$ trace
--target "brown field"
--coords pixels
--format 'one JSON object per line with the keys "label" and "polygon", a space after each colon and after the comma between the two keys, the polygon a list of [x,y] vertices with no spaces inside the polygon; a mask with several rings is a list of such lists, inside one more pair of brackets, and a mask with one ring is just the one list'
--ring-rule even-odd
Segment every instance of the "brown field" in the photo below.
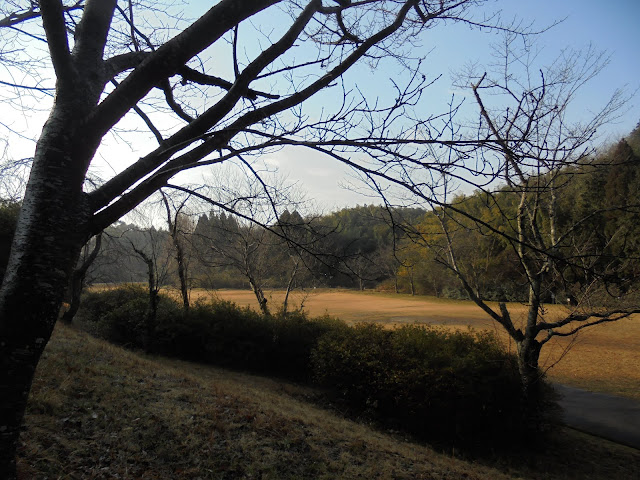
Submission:
{"label": "brown field", "polygon": [[[640,400],[640,317],[637,316],[614,323],[601,325],[584,330],[572,340],[561,338],[550,341],[542,351],[541,362],[550,380],[589,390],[620,395]],[[508,348],[512,348],[507,337],[493,321],[472,302],[438,299],[431,297],[416,297],[374,292],[360,292],[340,290],[313,290],[305,298],[298,293],[290,302],[294,305],[304,299],[304,309],[312,316],[327,314],[338,317],[350,323],[365,322],[379,322],[390,326],[418,323],[440,325],[449,328],[471,327],[496,331],[505,342]],[[193,291],[194,298],[212,295],[232,301],[242,306],[248,305],[255,309],[257,305],[252,292],[239,290],[220,290],[215,292]],[[515,321],[522,320],[526,306],[513,303],[508,306]],[[283,292],[274,291],[269,294],[272,309],[281,304]],[[567,311],[564,306],[548,306],[549,316],[558,316]]]}

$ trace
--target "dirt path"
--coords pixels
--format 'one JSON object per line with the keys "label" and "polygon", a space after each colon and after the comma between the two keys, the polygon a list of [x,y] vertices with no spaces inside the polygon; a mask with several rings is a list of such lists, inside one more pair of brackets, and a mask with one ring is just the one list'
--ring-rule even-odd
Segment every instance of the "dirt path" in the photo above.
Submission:
{"label": "dirt path", "polygon": [[591,392],[555,383],[554,387],[561,396],[559,403],[563,410],[563,419],[565,424],[573,428],[629,446],[640,449],[640,402],[625,398],[604,394]]}

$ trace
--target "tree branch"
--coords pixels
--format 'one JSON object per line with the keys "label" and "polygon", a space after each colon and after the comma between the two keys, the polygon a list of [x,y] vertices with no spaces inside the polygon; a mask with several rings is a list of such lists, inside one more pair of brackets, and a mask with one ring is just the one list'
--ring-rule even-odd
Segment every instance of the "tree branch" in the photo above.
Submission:
{"label": "tree branch", "polygon": [[150,54],[150,52],[134,51],[112,57],[106,60],[104,63],[103,69],[105,77],[103,80],[105,83],[124,71],[138,67]]}
{"label": "tree branch", "polygon": [[[555,322],[541,322],[537,325],[538,331],[547,330],[549,331],[557,329],[575,322],[584,322],[592,318],[598,318],[594,322],[590,322],[577,328],[577,331],[588,326],[614,321],[629,317],[631,315],[640,313],[640,309],[631,309],[627,310],[623,309],[617,309],[602,313],[592,312],[583,314],[573,313],[562,320]],[[553,335],[560,336],[567,336],[565,333],[553,331]]]}
{"label": "tree branch", "polygon": [[104,51],[117,0],[87,0],[84,12],[75,32],[75,42],[73,50],[73,56],[77,67],[81,70],[98,71],[96,67],[102,63]]}
{"label": "tree branch", "polygon": [[58,87],[64,91],[72,88],[76,73],[73,67],[68,41],[64,17],[64,9],[61,0],[49,0],[51,1],[40,2],[41,14],[46,35],[51,59],[58,81]]}
{"label": "tree branch", "polygon": [[114,125],[140,100],[156,85],[162,80],[172,76],[193,57],[214,43],[223,35],[243,20],[281,0],[252,0],[241,2],[234,0],[222,0],[189,27],[153,52],[122,82],[120,86],[105,98],[87,120],[86,130],[94,132],[99,139]]}
{"label": "tree branch", "polygon": [[[30,8],[24,12],[12,13],[6,17],[0,19],[0,28],[5,27],[13,27],[24,22],[41,17],[41,12],[36,9],[36,2],[30,2],[31,4]],[[74,5],[67,7],[63,7],[63,11],[64,13],[83,8],[82,2],[85,0],[78,0]]]}
{"label": "tree branch", "polygon": [[[184,66],[178,70],[177,74],[181,76],[183,85],[189,82],[196,83],[202,85],[216,86],[228,91],[233,87],[234,83],[215,76],[205,74],[186,66]],[[257,91],[249,88],[241,95],[251,100],[257,100],[258,97],[262,97],[272,99],[276,99],[280,98],[280,95]]]}
{"label": "tree branch", "polygon": [[[151,153],[128,168],[91,194],[91,201],[94,209],[98,209],[104,206],[143,177],[160,166],[178,149],[186,147],[198,139],[213,125],[222,119],[235,105],[249,84],[264,68],[290,48],[311,19],[316,7],[320,2],[313,0],[281,39],[262,52],[254,61],[249,64],[237,79],[233,86],[219,102],[168,139],[164,143],[160,148]],[[225,145],[239,130],[233,129],[225,129],[213,140],[214,145],[204,150],[206,154]]]}

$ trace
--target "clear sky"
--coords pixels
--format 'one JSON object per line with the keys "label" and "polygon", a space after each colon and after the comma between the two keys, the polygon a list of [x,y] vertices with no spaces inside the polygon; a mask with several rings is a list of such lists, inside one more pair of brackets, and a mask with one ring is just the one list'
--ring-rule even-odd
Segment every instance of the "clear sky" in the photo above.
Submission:
{"label": "clear sky", "polygon": [[[534,29],[542,29],[558,21],[562,22],[536,38],[536,45],[542,49],[541,60],[550,62],[564,47],[583,48],[592,44],[597,50],[605,50],[610,56],[610,62],[606,69],[583,90],[583,95],[575,100],[574,111],[576,115],[585,115],[603,105],[616,88],[624,87],[630,95],[640,89],[640,0],[498,0],[489,2],[483,7],[487,14],[500,10],[505,21],[516,18],[526,25],[534,22]],[[424,70],[430,77],[443,75],[430,91],[436,112],[450,98],[452,91],[450,74],[469,62],[488,63],[489,43],[499,40],[498,33],[474,30],[462,25],[443,25],[426,32],[423,44],[424,52],[430,51]],[[298,182],[298,186],[327,210],[357,203],[372,203],[374,199],[361,196],[340,186],[349,182],[349,171],[336,162],[322,159],[318,155],[297,149],[292,149],[267,157],[267,163],[275,166],[292,181]],[[613,141],[631,131],[640,120],[640,94],[636,94],[630,101],[626,112],[618,121],[601,134],[601,141]],[[12,125],[19,131],[28,128],[36,137],[46,116],[46,107],[39,113],[28,109],[21,118],[6,111],[6,106],[0,105],[0,120],[5,121],[12,116],[16,122]],[[127,154],[121,154],[110,148],[102,151],[105,176],[111,173],[109,167],[117,168],[117,157],[134,159],[154,146],[151,139],[148,144],[139,145]],[[395,74],[391,71],[371,72],[364,69],[360,80],[362,89],[373,95],[385,95],[378,87]],[[32,156],[34,144],[14,138],[10,145],[20,146],[20,151],[12,152],[14,156]],[[191,0],[194,14],[209,7],[212,2],[203,0]]]}

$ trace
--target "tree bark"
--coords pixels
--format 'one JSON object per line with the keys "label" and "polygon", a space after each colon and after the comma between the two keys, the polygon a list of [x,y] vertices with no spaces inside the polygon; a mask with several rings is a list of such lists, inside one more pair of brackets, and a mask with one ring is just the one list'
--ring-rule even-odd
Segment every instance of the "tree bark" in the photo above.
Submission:
{"label": "tree bark", "polygon": [[74,156],[74,120],[68,109],[54,107],[51,115],[44,127],[37,145],[31,172],[13,243],[9,262],[0,293],[0,478],[7,479],[15,478],[15,456],[20,429],[37,363],[52,333],[73,268],[88,237],[90,212],[82,189],[84,168]]}
{"label": "tree bark", "polygon": [[541,383],[541,375],[538,367],[540,351],[542,345],[536,340],[526,336],[521,342],[517,342],[517,351],[518,365],[521,384],[521,389],[523,416],[523,420],[535,429],[539,421],[540,408],[539,404]]}

